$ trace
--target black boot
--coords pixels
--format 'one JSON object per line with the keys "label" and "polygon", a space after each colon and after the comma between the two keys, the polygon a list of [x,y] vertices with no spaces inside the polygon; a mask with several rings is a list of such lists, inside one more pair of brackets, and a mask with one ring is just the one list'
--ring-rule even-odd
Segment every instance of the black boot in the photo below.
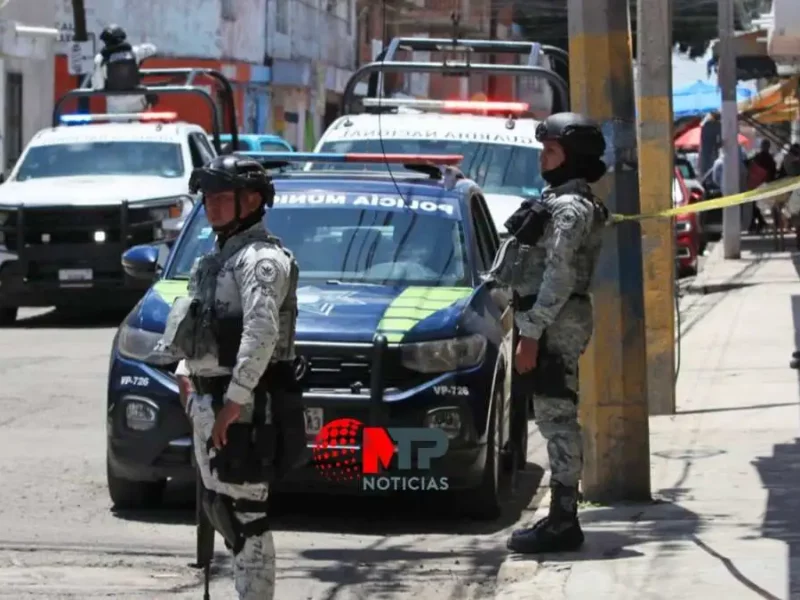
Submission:
{"label": "black boot", "polygon": [[567,487],[554,483],[551,488],[551,502],[548,516],[534,524],[531,528],[518,530],[513,532],[507,543],[508,549],[514,552],[529,554],[576,551],[581,547],[584,540],[584,536],[577,518],[577,507],[578,491],[576,487]]}

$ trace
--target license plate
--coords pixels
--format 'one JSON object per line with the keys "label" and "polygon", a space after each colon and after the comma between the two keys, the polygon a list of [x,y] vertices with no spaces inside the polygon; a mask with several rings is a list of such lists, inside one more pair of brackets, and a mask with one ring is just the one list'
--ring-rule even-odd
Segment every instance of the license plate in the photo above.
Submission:
{"label": "license plate", "polygon": [[307,408],[305,411],[305,430],[307,435],[315,435],[319,433],[324,424],[323,417],[323,409],[319,408]]}
{"label": "license plate", "polygon": [[59,280],[64,283],[77,282],[83,282],[92,281],[93,277],[93,269],[61,269],[59,272]]}

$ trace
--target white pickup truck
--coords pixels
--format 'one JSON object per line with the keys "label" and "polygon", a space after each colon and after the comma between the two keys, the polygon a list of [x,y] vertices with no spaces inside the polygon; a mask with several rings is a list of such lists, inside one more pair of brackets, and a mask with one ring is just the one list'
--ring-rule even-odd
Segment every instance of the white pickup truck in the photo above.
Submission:
{"label": "white pickup truck", "polygon": [[175,113],[147,113],[131,115],[63,115],[60,125],[36,133],[0,189],[0,326],[15,322],[18,306],[129,306],[136,302],[148,285],[127,278],[121,266],[120,254],[133,245],[174,239],[195,202],[188,192],[188,181],[193,168],[205,164],[217,154],[201,126],[177,121]]}

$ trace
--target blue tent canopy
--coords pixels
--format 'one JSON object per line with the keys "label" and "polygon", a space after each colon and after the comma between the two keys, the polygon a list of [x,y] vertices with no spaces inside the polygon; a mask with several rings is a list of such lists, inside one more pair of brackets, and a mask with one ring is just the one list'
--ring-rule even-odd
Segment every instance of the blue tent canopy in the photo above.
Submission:
{"label": "blue tent canopy", "polygon": [[[675,118],[702,115],[714,110],[719,111],[722,103],[721,90],[717,85],[698,80],[697,82],[673,91],[673,112]],[[749,98],[755,93],[750,89],[744,86],[737,86],[737,103]]]}

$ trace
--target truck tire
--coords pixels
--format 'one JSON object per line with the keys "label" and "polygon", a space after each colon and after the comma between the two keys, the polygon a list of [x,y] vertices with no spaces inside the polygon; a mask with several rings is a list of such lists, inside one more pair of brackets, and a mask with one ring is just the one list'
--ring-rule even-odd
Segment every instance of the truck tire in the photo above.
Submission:
{"label": "truck tire", "polygon": [[16,322],[18,311],[18,307],[0,307],[0,327],[5,327],[12,326]]}
{"label": "truck tire", "polygon": [[166,485],[166,481],[145,482],[126,480],[115,475],[107,461],[107,479],[109,494],[114,508],[120,510],[128,510],[149,509],[158,507],[161,503]]}
{"label": "truck tire", "polygon": [[461,497],[466,499],[466,514],[475,520],[488,521],[497,519],[500,515],[502,510],[501,501],[502,478],[501,450],[501,422],[497,415],[502,414],[503,394],[502,386],[497,386],[489,418],[486,457],[482,480],[479,486],[472,490],[467,490]]}

